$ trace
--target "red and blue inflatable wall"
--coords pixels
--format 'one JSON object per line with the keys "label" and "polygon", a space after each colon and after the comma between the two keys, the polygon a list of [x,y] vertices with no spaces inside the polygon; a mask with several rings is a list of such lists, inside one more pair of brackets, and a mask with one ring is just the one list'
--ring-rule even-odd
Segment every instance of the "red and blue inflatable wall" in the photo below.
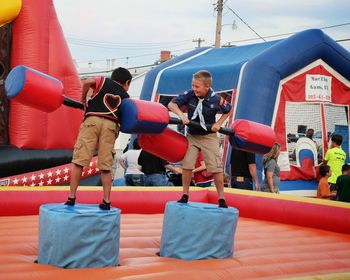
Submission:
{"label": "red and blue inflatable wall", "polygon": [[[68,48],[60,25],[56,14],[52,0],[39,0],[33,1],[27,0],[23,0],[21,11],[13,23],[12,34],[11,67],[12,68],[18,65],[25,65],[56,78],[63,82],[65,95],[74,99],[80,99],[81,91],[81,85]],[[9,133],[10,145],[20,148],[41,149],[72,149],[74,144],[83,115],[82,111],[63,106],[51,113],[46,113],[21,104],[15,100],[11,100],[10,104],[9,119]]]}

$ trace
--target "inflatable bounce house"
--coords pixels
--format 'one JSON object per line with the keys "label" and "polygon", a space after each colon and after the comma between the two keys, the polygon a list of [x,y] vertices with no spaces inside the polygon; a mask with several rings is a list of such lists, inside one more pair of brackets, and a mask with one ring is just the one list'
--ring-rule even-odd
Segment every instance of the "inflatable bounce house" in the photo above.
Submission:
{"label": "inflatable bounce house", "polygon": [[[5,279],[181,279],[282,279],[287,278],[350,279],[350,204],[318,199],[231,189],[226,189],[225,196],[229,208],[218,208],[216,188],[191,188],[190,202],[186,205],[174,202],[181,194],[181,188],[171,187],[146,188],[136,187],[119,187],[112,190],[112,211],[99,210],[95,203],[101,201],[102,191],[100,187],[79,187],[77,206],[66,206],[61,203],[67,199],[68,187],[61,186],[69,181],[69,163],[78,128],[83,116],[80,110],[63,106],[49,113],[6,98],[3,83],[11,70],[20,65],[33,68],[62,82],[65,96],[78,100],[80,95],[80,83],[55,13],[52,0],[2,0],[0,23],[1,44],[0,123],[0,278]],[[215,77],[213,88],[234,104],[234,113],[229,121],[244,119],[272,126],[284,150],[281,160],[284,181],[314,180],[319,155],[327,150],[328,133],[341,133],[348,144],[349,64],[349,53],[342,48],[319,30],[308,30],[283,41],[222,49],[200,48],[162,64],[147,75],[141,98],[166,104],[175,95],[189,88],[193,72],[206,67]],[[196,257],[180,257],[167,254],[164,243],[178,252],[183,248]],[[184,223],[182,219],[184,210],[190,213],[195,209],[206,212]],[[84,173],[91,176],[97,172],[93,161]],[[312,142],[303,140],[310,128],[314,131]],[[97,266],[95,262],[103,263],[112,258],[113,266]],[[229,156],[230,148],[227,140],[224,147],[225,156]],[[169,204],[177,210],[166,218]],[[26,92],[38,87],[26,83]],[[179,236],[185,237],[179,246],[175,246]],[[60,265],[51,264],[60,256]],[[85,265],[76,266],[82,257]],[[70,217],[81,218],[71,223]],[[34,74],[30,82],[36,82]],[[229,226],[233,218],[236,224]],[[66,224],[56,226],[64,220]],[[221,244],[228,244],[223,250]],[[117,223],[118,227],[108,227]],[[220,218],[224,213],[226,220]]]}
{"label": "inflatable bounce house", "polygon": [[[0,7],[2,24],[0,31],[1,44],[0,61],[1,68],[0,103],[0,185],[24,186],[61,185],[69,183],[69,173],[72,151],[83,115],[83,111],[64,106],[62,106],[53,112],[48,113],[25,105],[14,99],[10,100],[6,97],[4,83],[10,70],[19,65],[24,65],[56,78],[62,82],[65,95],[79,101],[81,94],[81,85],[53,5],[52,1],[25,1],[3,1]],[[91,164],[90,168],[85,171],[84,178],[96,174],[96,160],[94,159]],[[33,94],[33,98],[50,99],[44,94]]]}
{"label": "inflatable bounce house", "polygon": [[[214,80],[213,89],[233,104],[234,109],[227,126],[235,120],[242,119],[264,124],[273,128],[282,149],[279,159],[282,180],[281,191],[303,196],[314,196],[317,184],[318,166],[327,150],[332,133],[342,134],[344,140],[342,146],[347,154],[347,162],[349,162],[349,63],[349,52],[319,30],[307,30],[283,40],[243,46],[217,49],[207,47],[199,48],[161,64],[147,74],[141,93],[141,99],[167,104],[173,96],[185,91],[190,87],[192,74],[200,69],[207,69],[213,74]],[[74,143],[82,117],[82,111],[64,106],[49,113],[27,106],[14,99],[10,101],[5,97],[4,82],[10,70],[19,65],[24,65],[56,78],[62,82],[65,96],[79,101],[81,88],[80,82],[51,1],[37,2],[30,4],[26,1],[11,1],[3,7],[3,20],[1,30],[2,49],[1,56],[0,115],[0,184],[34,186],[68,184],[70,163]],[[99,177],[95,157],[90,166],[83,171],[83,185],[99,185]],[[227,136],[223,148],[224,160],[228,172],[231,147]],[[258,166],[262,177],[261,156],[257,155]],[[306,131],[313,131],[311,138],[306,137]],[[42,12],[46,11],[45,16],[38,17]]]}
{"label": "inflatable bounce house", "polygon": [[[87,233],[88,228],[86,223],[77,228],[72,226],[52,228],[49,221],[39,220],[39,205],[54,205],[63,209],[62,201],[66,200],[67,188],[61,187],[2,187],[0,192],[0,275],[5,279],[77,279],[221,279],[350,279],[350,205],[346,203],[307,198],[230,189],[226,191],[226,200],[229,206],[238,209],[239,215],[234,241],[232,245],[233,256],[225,258],[210,258],[189,260],[171,257],[160,256],[164,223],[164,209],[168,202],[177,200],[181,192],[180,188],[124,187],[113,188],[111,199],[114,206],[121,210],[120,229],[115,231],[115,236],[120,234],[118,266],[94,268],[72,268],[66,269],[36,261],[40,252],[38,232],[42,230],[42,224],[47,225],[51,241],[55,239],[66,240],[71,235],[80,235],[79,243],[72,244],[71,250],[63,256],[66,267],[75,263],[78,250],[91,245],[92,241],[105,232],[99,225],[103,220],[101,215],[96,226],[91,226],[92,236]],[[189,248],[195,244],[207,242],[207,246],[195,246],[195,252],[210,252],[211,245],[216,246],[225,241],[220,238],[226,234],[215,220],[205,222],[200,218],[184,225],[177,219],[182,215],[180,210],[174,218],[177,223],[177,234],[187,236],[185,246]],[[192,188],[191,193],[191,203],[199,203],[212,206],[214,211],[221,212],[216,206],[217,198],[215,188],[201,189]],[[101,189],[96,187],[81,187],[78,192],[80,205],[90,205],[100,216],[96,203],[102,195]],[[213,227],[216,233],[209,242],[202,230],[211,222],[217,225]],[[97,247],[95,251],[88,251],[91,259],[105,260],[107,256],[98,255],[101,251]],[[54,257],[60,250],[45,251]],[[67,209],[56,217],[61,219],[67,213]],[[87,217],[91,216],[91,210],[85,212]],[[105,242],[111,242],[110,237]]]}
{"label": "inflatable bounce house", "polygon": [[[154,69],[147,74],[141,94],[141,99],[150,100],[167,104],[172,97],[190,88],[193,73],[204,68],[213,74],[213,89],[232,103],[235,110],[228,122],[239,119],[255,121],[272,127],[276,134],[276,141],[281,144],[281,153],[279,160],[282,182],[280,190],[285,193],[292,193],[297,195],[312,196],[316,195],[318,166],[329,146],[330,136],[334,133],[341,134],[344,140],[342,146],[347,155],[347,162],[349,162],[349,115],[350,93],[350,53],[321,31],[315,29],[301,32],[283,40],[262,43],[245,46],[230,47],[217,49],[208,47],[200,48],[171,60]],[[230,146],[226,140],[224,152],[227,171],[229,167]],[[306,131],[312,131],[311,139],[306,136]],[[261,174],[261,156],[257,156],[260,169]]]}

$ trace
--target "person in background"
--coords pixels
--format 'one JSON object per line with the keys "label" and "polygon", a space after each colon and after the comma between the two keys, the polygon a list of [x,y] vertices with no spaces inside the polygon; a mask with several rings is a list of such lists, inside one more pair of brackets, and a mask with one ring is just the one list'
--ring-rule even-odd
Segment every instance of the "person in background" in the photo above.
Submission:
{"label": "person in background", "polygon": [[200,152],[199,152],[197,160],[195,164],[195,169],[192,170],[193,176],[193,181],[195,185],[195,186],[202,187],[207,187],[212,186],[214,179],[212,174],[206,170],[206,166],[203,158],[203,154]]}
{"label": "person in background", "polygon": [[231,181],[231,177],[228,173],[224,172],[224,187],[226,188],[230,187]]}
{"label": "person in background", "polygon": [[160,158],[142,149],[139,156],[138,163],[141,167],[141,171],[145,174],[145,186],[166,186],[173,185],[169,181],[166,175],[166,168],[176,174],[181,173],[181,168],[172,165],[167,161]]}
{"label": "person in background", "polygon": [[331,148],[327,150],[326,154],[324,158],[323,163],[325,165],[329,165],[331,169],[332,173],[330,177],[328,179],[328,183],[329,181],[331,191],[336,191],[337,189],[336,183],[337,179],[342,173],[342,166],[344,165],[346,157],[346,153],[342,150],[341,146],[343,139],[341,135],[335,134],[331,137]]}
{"label": "person in background", "polygon": [[337,193],[336,200],[344,202],[350,202],[350,165],[348,164],[344,164],[342,168],[342,175],[340,175],[337,179],[337,183],[336,181],[337,187]]}
{"label": "person in background", "polygon": [[123,151],[123,154],[127,152],[128,151],[131,139],[132,138],[129,138],[127,143]]}
{"label": "person in background", "polygon": [[335,197],[335,193],[333,193],[330,191],[330,187],[328,181],[329,177],[331,177],[332,172],[329,166],[327,165],[321,165],[319,169],[319,172],[321,177],[319,181],[317,192],[317,198],[327,199],[331,199]]}
{"label": "person in background", "polygon": [[[112,168],[114,160],[114,147],[115,141],[119,133],[119,113],[117,109],[111,110],[111,108],[118,108],[122,99],[129,98],[128,91],[132,78],[130,73],[127,69],[119,67],[112,72],[111,79],[103,77],[89,78],[83,81],[81,102],[85,107],[85,114],[74,149],[72,162],[73,166],[71,172],[70,191],[65,205],[75,206],[77,188],[80,181],[83,168],[89,164],[94,153],[98,145],[98,160],[97,167],[101,172],[101,177],[103,189],[103,200],[99,207],[103,210],[110,210],[110,196],[112,181]],[[90,89],[94,90],[92,95],[87,101],[87,96]]]}
{"label": "person in background", "polygon": [[310,128],[308,130],[307,128],[306,134],[305,136],[311,140],[312,140],[315,145],[315,147],[317,154],[317,162],[320,163],[322,162],[322,146],[320,145],[313,139],[314,135],[314,129]]}
{"label": "person in background", "polygon": [[[200,124],[200,126],[189,126],[187,136],[189,144],[186,154],[182,162],[182,172],[183,194],[178,203],[187,203],[189,199],[189,188],[192,177],[192,171],[195,167],[195,163],[199,152],[202,151],[207,170],[213,174],[215,185],[217,190],[219,207],[228,208],[224,196],[224,189],[223,166],[217,133],[229,115],[232,106],[223,98],[218,95],[211,89],[212,81],[212,76],[207,70],[201,70],[194,74],[192,80],[192,89],[177,96],[169,102],[168,109],[178,115],[184,125],[188,125],[191,120]],[[189,115],[185,115],[180,108],[187,109]],[[216,121],[216,114],[220,112],[223,114]],[[211,126],[209,129],[207,125]]]}
{"label": "person in background", "polygon": [[314,133],[314,129],[310,128],[306,131],[306,135],[305,136],[313,141],[314,141],[313,138]]}
{"label": "person in background", "polygon": [[125,169],[125,181],[127,186],[144,186],[145,184],[145,176],[143,172],[141,171],[141,167],[138,163],[138,159],[141,152],[141,149],[138,143],[138,139],[136,138],[133,142],[133,149],[128,149],[125,153],[120,156],[119,162],[121,166]]}
{"label": "person in background", "polygon": [[166,168],[166,176],[168,177],[169,185],[178,186],[182,186],[182,173],[181,162],[171,162],[170,165],[176,168],[176,173],[172,172],[169,168]]}
{"label": "person in background", "polygon": [[280,146],[277,142],[274,145],[268,153],[263,156],[263,164],[265,177],[260,190],[264,192],[279,193],[280,175],[280,169],[277,162],[280,152]]}
{"label": "person in background", "polygon": [[[255,158],[255,154],[249,152],[243,151],[233,148],[232,148],[231,152],[230,165],[231,187],[234,188],[250,190],[254,190],[259,191],[259,184],[256,165]],[[254,188],[253,181],[255,185]]]}

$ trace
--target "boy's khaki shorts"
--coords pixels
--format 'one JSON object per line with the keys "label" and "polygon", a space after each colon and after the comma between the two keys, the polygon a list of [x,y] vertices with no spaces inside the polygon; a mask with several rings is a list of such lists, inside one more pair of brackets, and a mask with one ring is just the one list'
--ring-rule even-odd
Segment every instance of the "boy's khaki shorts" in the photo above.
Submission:
{"label": "boy's khaki shorts", "polygon": [[195,168],[195,163],[197,159],[199,151],[202,151],[203,156],[207,171],[212,173],[216,173],[223,172],[223,167],[219,145],[219,139],[216,133],[212,133],[207,135],[192,135],[188,134],[187,137],[189,144],[186,154],[182,162],[182,168],[185,169],[191,169],[191,170]]}
{"label": "boy's khaki shorts", "polygon": [[112,170],[115,152],[114,147],[115,141],[119,133],[119,127],[115,121],[106,118],[94,116],[90,116],[85,119],[83,123],[81,124],[77,141],[74,147],[73,157],[72,162],[81,166],[87,166],[90,162],[97,148],[98,150],[98,160],[97,167],[99,170],[108,171]]}

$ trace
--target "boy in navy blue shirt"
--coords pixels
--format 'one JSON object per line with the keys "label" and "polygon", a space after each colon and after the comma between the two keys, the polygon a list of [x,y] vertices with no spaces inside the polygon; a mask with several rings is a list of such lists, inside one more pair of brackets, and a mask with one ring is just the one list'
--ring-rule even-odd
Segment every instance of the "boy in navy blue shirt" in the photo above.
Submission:
{"label": "boy in navy blue shirt", "polygon": [[[224,188],[223,167],[219,145],[219,140],[217,133],[224,122],[228,117],[231,109],[231,105],[218,95],[211,89],[212,79],[211,75],[208,71],[202,70],[193,75],[192,84],[192,89],[176,97],[169,103],[168,108],[173,112],[178,115],[184,125],[189,124],[190,120],[200,123],[200,127],[189,126],[187,136],[189,143],[188,149],[182,163],[182,175],[183,193],[182,197],[178,202],[187,204],[189,196],[189,188],[195,163],[199,152],[202,151],[204,159],[208,172],[213,173],[215,185],[216,186],[219,200],[219,207],[227,208],[224,196]],[[179,107],[187,106],[188,116],[183,113]],[[216,122],[216,113],[222,112],[221,117]],[[206,125],[211,125],[211,128],[207,128]]]}

